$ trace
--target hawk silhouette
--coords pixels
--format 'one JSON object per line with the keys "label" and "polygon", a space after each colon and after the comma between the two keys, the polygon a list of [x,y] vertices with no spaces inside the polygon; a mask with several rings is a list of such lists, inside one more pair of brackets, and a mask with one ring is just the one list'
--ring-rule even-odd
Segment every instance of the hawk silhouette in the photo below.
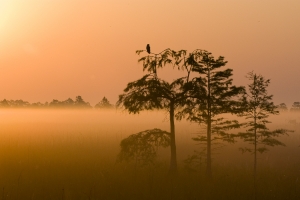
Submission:
{"label": "hawk silhouette", "polygon": [[146,49],[148,53],[149,55],[150,53],[150,46],[151,45],[147,44]]}

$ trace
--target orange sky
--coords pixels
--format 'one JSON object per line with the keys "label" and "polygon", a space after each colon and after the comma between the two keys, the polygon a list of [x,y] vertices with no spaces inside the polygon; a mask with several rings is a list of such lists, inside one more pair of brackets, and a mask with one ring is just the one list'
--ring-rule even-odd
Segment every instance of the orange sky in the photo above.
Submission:
{"label": "orange sky", "polygon": [[[175,50],[186,49],[191,51],[197,48],[208,50],[216,56],[222,55],[229,61],[227,67],[234,69],[234,83],[238,85],[244,85],[248,82],[245,78],[246,73],[252,70],[271,79],[270,93],[274,95],[274,100],[276,104],[284,102],[289,106],[295,101],[300,101],[299,83],[300,29],[300,1],[296,0],[283,1],[279,0],[268,1],[232,0],[227,1],[215,0],[106,0],[0,0],[0,99],[23,99],[32,103],[37,101],[44,102],[54,99],[63,100],[80,95],[87,101],[94,105],[105,96],[114,104],[128,82],[138,79],[143,74],[141,65],[137,64],[137,57],[135,50],[144,49],[148,42],[153,52],[159,52],[166,48],[171,48]],[[170,77],[173,73],[164,73]]]}

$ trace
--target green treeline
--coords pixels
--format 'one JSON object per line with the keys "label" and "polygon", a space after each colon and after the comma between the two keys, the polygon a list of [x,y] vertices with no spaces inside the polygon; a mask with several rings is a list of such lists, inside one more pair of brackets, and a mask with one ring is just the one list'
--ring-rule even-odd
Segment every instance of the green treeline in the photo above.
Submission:
{"label": "green treeline", "polygon": [[0,108],[66,108],[70,109],[74,108],[89,109],[93,108],[98,109],[105,109],[114,108],[114,104],[113,106],[106,97],[105,97],[93,107],[94,106],[91,106],[89,102],[84,101],[82,97],[77,95],[74,101],[71,97],[63,101],[60,101],[56,99],[53,99],[50,103],[46,102],[44,103],[38,102],[34,103],[30,103],[26,101],[19,99],[21,100],[9,100],[3,99],[5,100],[0,101]]}

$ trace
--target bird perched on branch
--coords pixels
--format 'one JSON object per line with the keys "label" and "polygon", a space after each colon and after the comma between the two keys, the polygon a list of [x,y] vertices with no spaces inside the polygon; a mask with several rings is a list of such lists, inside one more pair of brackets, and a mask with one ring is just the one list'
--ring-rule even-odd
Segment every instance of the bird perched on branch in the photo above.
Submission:
{"label": "bird perched on branch", "polygon": [[149,55],[150,53],[150,46],[151,45],[147,44],[146,49],[148,53]]}

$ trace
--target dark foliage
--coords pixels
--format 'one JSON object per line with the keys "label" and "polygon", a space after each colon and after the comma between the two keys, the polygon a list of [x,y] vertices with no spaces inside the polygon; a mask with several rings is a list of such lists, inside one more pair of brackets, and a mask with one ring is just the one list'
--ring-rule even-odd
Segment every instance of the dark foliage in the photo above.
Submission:
{"label": "dark foliage", "polygon": [[[273,146],[280,145],[284,146],[284,144],[274,138],[282,134],[286,134],[287,130],[279,129],[280,130],[270,131],[267,127],[267,123],[272,123],[266,119],[271,115],[279,114],[277,108],[272,101],[273,96],[267,94],[267,87],[269,86],[270,80],[263,77],[252,72],[248,73],[248,78],[251,82],[248,86],[248,91],[245,91],[241,99],[244,111],[240,115],[245,117],[249,121],[244,125],[247,127],[246,132],[240,133],[239,132],[239,136],[249,143],[254,145],[254,149],[243,150],[243,152],[248,151],[254,152],[259,151],[258,152],[262,153],[267,150],[266,146]],[[258,145],[263,145],[263,147],[259,148]]]}
{"label": "dark foliage", "polygon": [[[143,110],[164,109],[168,111],[170,115],[170,119],[171,157],[170,172],[177,172],[176,146],[175,141],[175,123],[174,125],[175,110],[185,102],[187,92],[189,89],[188,84],[189,82],[188,77],[189,73],[188,68],[180,67],[179,65],[187,52],[183,50],[177,52],[170,49],[167,49],[158,54],[150,54],[139,59],[138,61],[143,63],[143,71],[148,71],[148,74],[144,75],[141,79],[128,83],[123,94],[119,95],[119,99],[117,103],[117,107],[122,107],[129,111],[129,113],[138,113]],[[187,76],[176,79],[170,83],[164,80],[160,79],[157,73],[157,69],[166,66],[168,63],[178,67],[178,69],[187,69]],[[145,51],[143,50],[135,51],[138,55]]]}
{"label": "dark foliage", "polygon": [[49,103],[49,107],[56,108],[92,108],[88,102],[85,102],[81,96],[76,96],[76,97],[75,101],[70,98],[64,101],[59,101],[55,99],[51,102]]}
{"label": "dark foliage", "polygon": [[21,100],[9,100],[3,99],[5,100],[0,101],[0,108],[92,108],[89,102],[85,102],[82,98],[81,96],[76,96],[76,100],[74,101],[73,99],[69,98],[68,99],[64,101],[60,101],[56,99],[53,99],[50,103],[46,102],[44,104],[40,102],[32,103],[31,105],[29,102]]}
{"label": "dark foliage", "polygon": [[114,107],[105,96],[104,96],[102,100],[94,106],[96,107],[94,108],[99,109],[109,109]]}
{"label": "dark foliage", "polygon": [[[235,121],[231,121],[227,120],[222,117],[217,118],[218,115],[229,113],[235,114],[240,112],[241,105],[238,100],[237,96],[243,93],[244,88],[232,85],[232,69],[219,70],[220,68],[226,65],[227,61],[221,56],[216,59],[213,57],[211,53],[204,50],[198,49],[189,54],[189,55],[185,61],[185,66],[191,66],[191,71],[197,73],[190,83],[185,103],[181,112],[177,113],[176,117],[180,119],[184,117],[191,121],[206,125],[206,136],[201,135],[193,140],[199,140],[206,143],[207,147],[206,154],[207,152],[207,173],[208,177],[211,177],[211,145],[214,140],[220,139],[229,142],[233,142],[234,137],[226,132],[227,131],[234,128],[238,128],[242,125]],[[212,137],[212,133],[217,136]]]}
{"label": "dark foliage", "polygon": [[291,109],[290,110],[290,111],[295,112],[299,112],[300,110],[300,102],[294,102],[292,105]]}
{"label": "dark foliage", "polygon": [[288,109],[285,103],[282,103],[276,106],[278,111],[280,112],[284,112],[288,111]]}
{"label": "dark foliage", "polygon": [[137,164],[145,165],[152,164],[153,164],[157,156],[158,151],[159,147],[163,147],[165,148],[169,146],[170,144],[170,133],[156,128],[155,129],[147,130],[134,134],[133,134],[126,138],[122,140],[120,146],[121,146],[121,150],[118,157],[120,162],[121,161],[133,161]]}
{"label": "dark foliage", "polygon": [[248,90],[249,91],[245,90],[241,100],[242,105],[244,110],[240,115],[245,117],[248,121],[245,125],[247,131],[239,133],[239,137],[252,145],[252,148],[239,148],[243,152],[252,152],[254,155],[254,171],[253,175],[254,179],[253,183],[254,189],[254,199],[256,199],[257,187],[256,175],[257,173],[257,152],[262,153],[268,150],[266,146],[285,146],[283,143],[276,139],[279,136],[287,133],[289,131],[284,129],[279,129],[271,131],[267,128],[266,124],[271,122],[266,119],[271,115],[275,115],[279,113],[276,107],[272,101],[272,95],[268,95],[267,88],[269,85],[270,81],[269,79],[265,79],[262,75],[258,75],[252,72],[248,73],[248,78],[251,82],[248,86]]}

